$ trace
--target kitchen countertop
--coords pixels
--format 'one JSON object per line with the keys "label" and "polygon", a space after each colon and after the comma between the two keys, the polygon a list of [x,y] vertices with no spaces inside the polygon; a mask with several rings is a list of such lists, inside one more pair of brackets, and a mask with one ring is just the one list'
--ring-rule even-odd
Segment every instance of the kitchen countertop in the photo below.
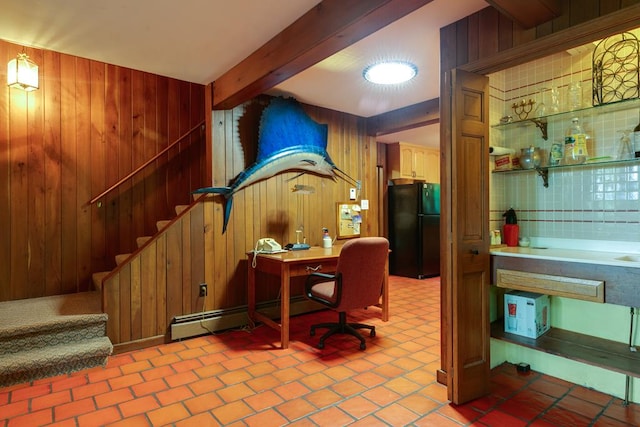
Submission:
{"label": "kitchen countertop", "polygon": [[552,260],[555,261],[564,261],[627,267],[640,268],[640,253],[586,250],[564,248],[542,247],[535,246],[527,247],[521,247],[492,247],[490,250],[490,255]]}

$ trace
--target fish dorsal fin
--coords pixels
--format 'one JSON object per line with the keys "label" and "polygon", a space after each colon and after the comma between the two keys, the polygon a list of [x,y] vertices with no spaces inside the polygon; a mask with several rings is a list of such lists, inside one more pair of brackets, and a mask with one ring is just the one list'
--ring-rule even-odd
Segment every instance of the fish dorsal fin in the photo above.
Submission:
{"label": "fish dorsal fin", "polygon": [[258,145],[257,162],[270,158],[273,154],[283,150],[307,147],[314,147],[318,149],[326,150],[327,144],[328,126],[324,124],[319,124],[309,117],[298,102],[292,98],[277,97],[272,100],[262,113],[260,124]]}

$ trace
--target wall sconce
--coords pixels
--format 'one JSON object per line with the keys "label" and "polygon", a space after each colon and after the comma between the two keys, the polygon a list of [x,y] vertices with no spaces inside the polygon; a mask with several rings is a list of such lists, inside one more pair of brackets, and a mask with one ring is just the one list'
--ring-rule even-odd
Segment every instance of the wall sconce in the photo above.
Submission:
{"label": "wall sconce", "polygon": [[9,87],[19,88],[28,91],[32,91],[38,89],[38,66],[29,57],[26,53],[19,53],[17,57],[8,62],[7,83]]}

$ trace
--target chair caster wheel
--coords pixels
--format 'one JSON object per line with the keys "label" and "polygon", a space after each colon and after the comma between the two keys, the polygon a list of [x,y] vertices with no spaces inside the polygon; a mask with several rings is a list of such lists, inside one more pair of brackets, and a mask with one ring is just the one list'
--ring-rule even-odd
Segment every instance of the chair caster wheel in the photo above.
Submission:
{"label": "chair caster wheel", "polygon": [[315,336],[315,329],[311,329],[310,334],[310,336]]}
{"label": "chair caster wheel", "polygon": [[318,343],[317,347],[320,349],[324,349],[324,343]]}
{"label": "chair caster wheel", "polygon": [[360,350],[365,350],[366,348],[366,344],[362,343],[360,345]]}
{"label": "chair caster wheel", "polygon": [[376,335],[375,330],[371,330],[370,335],[370,337],[375,337]]}

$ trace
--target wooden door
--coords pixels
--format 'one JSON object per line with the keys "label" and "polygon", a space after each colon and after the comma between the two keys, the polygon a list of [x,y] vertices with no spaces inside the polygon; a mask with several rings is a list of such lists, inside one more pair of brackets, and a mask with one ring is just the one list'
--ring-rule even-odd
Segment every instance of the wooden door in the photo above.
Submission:
{"label": "wooden door", "polygon": [[485,395],[489,392],[490,354],[489,288],[490,282],[488,180],[489,151],[488,130],[488,78],[459,70],[454,70],[446,74],[450,92],[450,109],[446,115],[449,119],[450,147],[445,150],[444,176],[449,178],[448,185],[443,186],[446,219],[444,234],[444,259],[442,267],[447,270],[443,275],[443,326],[444,362],[449,399],[454,403],[460,404]]}

